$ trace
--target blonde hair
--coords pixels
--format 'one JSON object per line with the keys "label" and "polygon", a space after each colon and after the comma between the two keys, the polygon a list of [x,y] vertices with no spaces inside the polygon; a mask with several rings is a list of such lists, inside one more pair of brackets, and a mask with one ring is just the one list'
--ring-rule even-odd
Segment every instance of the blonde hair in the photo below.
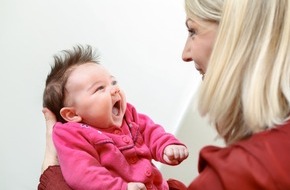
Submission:
{"label": "blonde hair", "polygon": [[186,0],[185,3],[185,9],[187,17],[188,17],[194,20],[199,19],[208,21],[219,22],[221,15],[222,10],[223,0]]}
{"label": "blonde hair", "polygon": [[[199,101],[199,110],[202,115],[207,115],[212,123],[216,124],[218,132],[225,140],[227,145],[249,136],[253,133],[270,128],[283,123],[289,119],[290,107],[290,11],[289,0],[224,0],[221,18],[219,22],[219,30],[217,34],[216,42],[213,49],[204,80],[200,88]],[[196,15],[196,16],[204,19],[204,15]],[[186,2],[193,2],[195,0],[186,0]],[[215,2],[214,0],[210,1],[204,0],[206,2]]]}

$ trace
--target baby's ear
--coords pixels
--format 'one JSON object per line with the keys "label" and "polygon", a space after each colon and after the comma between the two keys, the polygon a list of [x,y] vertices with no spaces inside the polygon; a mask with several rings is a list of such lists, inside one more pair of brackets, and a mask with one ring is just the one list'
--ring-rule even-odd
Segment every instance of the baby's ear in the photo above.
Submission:
{"label": "baby's ear", "polygon": [[74,107],[64,107],[60,110],[60,114],[63,118],[65,120],[69,122],[81,122],[82,120],[81,116],[77,115]]}

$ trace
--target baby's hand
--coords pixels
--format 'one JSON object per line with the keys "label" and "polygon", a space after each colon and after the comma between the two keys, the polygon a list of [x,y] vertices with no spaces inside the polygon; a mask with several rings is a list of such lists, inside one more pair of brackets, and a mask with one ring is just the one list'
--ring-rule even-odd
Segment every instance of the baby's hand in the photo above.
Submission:
{"label": "baby's hand", "polygon": [[168,145],[164,150],[163,158],[166,162],[167,163],[171,165],[177,165],[182,162],[182,161],[188,157],[188,151],[186,147],[182,145]]}
{"label": "baby's hand", "polygon": [[147,190],[146,186],[142,183],[138,182],[130,182],[129,184],[128,182],[127,189],[128,190]]}

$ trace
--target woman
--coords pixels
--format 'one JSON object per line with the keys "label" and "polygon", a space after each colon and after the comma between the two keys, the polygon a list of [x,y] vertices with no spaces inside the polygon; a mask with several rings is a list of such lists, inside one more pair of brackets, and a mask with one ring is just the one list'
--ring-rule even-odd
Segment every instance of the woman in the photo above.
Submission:
{"label": "woman", "polygon": [[[245,189],[249,190],[264,189],[290,189],[290,125],[289,121],[290,107],[290,7],[289,0],[185,0],[186,16],[187,14],[186,24],[189,34],[183,53],[183,60],[187,62],[194,61],[196,68],[202,75],[204,80],[199,91],[199,110],[202,115],[208,117],[210,122],[215,126],[220,136],[224,139],[227,146],[223,148],[208,146],[203,148],[200,153],[199,170],[200,174],[190,185],[187,189],[191,190],[200,189],[213,189],[217,190],[226,189]],[[50,137],[49,132],[47,154],[53,157],[46,156],[43,169],[46,169],[48,165],[53,165],[57,163]],[[45,111],[48,132],[50,131],[55,121],[50,113]],[[49,152],[51,147],[53,153]]]}
{"label": "woman", "polygon": [[197,69],[204,77],[199,93],[199,110],[201,114],[207,116],[227,145],[225,148],[207,147],[201,149],[199,167],[200,175],[193,181],[188,189],[290,189],[290,165],[289,161],[290,157],[290,129],[289,116],[290,108],[289,104],[290,100],[290,1],[280,0],[211,0],[186,0],[187,25],[189,34],[183,53],[183,61],[194,61]]}

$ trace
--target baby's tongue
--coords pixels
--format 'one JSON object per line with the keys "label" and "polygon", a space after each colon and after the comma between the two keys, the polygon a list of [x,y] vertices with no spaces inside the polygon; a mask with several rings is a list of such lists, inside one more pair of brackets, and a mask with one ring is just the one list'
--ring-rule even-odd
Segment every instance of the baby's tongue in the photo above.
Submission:
{"label": "baby's tongue", "polygon": [[119,111],[116,107],[113,107],[112,113],[115,115],[118,115]]}

